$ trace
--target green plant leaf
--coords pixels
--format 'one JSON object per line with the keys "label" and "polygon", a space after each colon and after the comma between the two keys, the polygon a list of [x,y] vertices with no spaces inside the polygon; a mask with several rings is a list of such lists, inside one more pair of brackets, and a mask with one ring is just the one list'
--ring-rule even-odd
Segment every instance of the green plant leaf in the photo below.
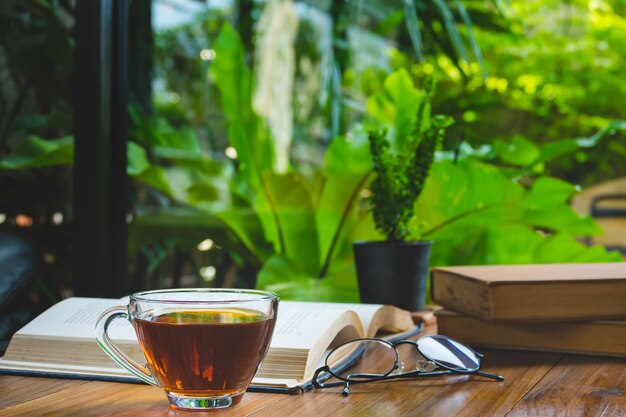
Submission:
{"label": "green plant leaf", "polygon": [[525,197],[523,203],[525,210],[524,221],[533,226],[546,228],[555,231],[563,230],[575,235],[582,236],[596,235],[602,233],[602,229],[589,217],[581,217],[569,206],[569,200],[576,191],[576,187],[564,181],[555,178],[545,177],[539,177],[532,185]]}
{"label": "green plant leaf", "polygon": [[533,209],[541,207],[548,208],[552,207],[557,204],[568,202],[571,197],[577,192],[577,188],[573,185],[557,178],[549,177],[541,177],[536,180],[532,184],[525,200],[524,203],[527,208]]}
{"label": "green plant leaf", "polygon": [[351,138],[341,137],[335,138],[327,150],[323,172],[323,185],[318,203],[315,212],[315,219],[319,244],[320,264],[323,269],[319,271],[322,278],[326,275],[334,258],[348,246],[350,242],[345,238],[348,232],[359,219],[355,214],[357,210],[361,192],[368,184],[371,171],[371,157],[366,133],[361,129],[355,129],[351,134]]}
{"label": "green plant leaf", "polygon": [[[414,224],[427,238],[435,241],[432,258],[434,265],[555,262],[581,261],[587,259],[598,261],[612,261],[616,255],[597,248],[589,248],[578,243],[573,236],[584,236],[598,233],[599,228],[591,219],[579,217],[567,203],[576,187],[555,178],[541,177],[527,190],[508,178],[496,167],[469,159],[459,161],[456,165],[449,161],[439,161],[434,164],[421,199],[417,203]],[[564,251],[560,252],[561,245]]]}
{"label": "green plant leaf", "polygon": [[577,241],[569,233],[559,233],[540,240],[534,251],[534,263],[553,263],[557,262],[568,263],[599,262],[623,262],[623,257],[618,251],[608,251],[600,245],[589,247]]}
{"label": "green plant leaf", "polygon": [[473,24],[469,14],[462,0],[455,0],[455,4],[464,23],[467,35],[468,41],[471,47],[477,62],[481,68],[483,79],[487,76],[483,61],[482,52],[478,44],[475,39],[473,31]]}
{"label": "green plant leaf", "polygon": [[276,254],[266,262],[257,277],[257,288],[274,291],[283,299],[291,299],[307,301],[352,302],[358,302],[358,291],[354,273],[348,270],[344,270],[324,279],[318,279],[302,271],[297,264],[286,258]]}
{"label": "green plant leaf", "polygon": [[389,75],[385,80],[383,89],[368,98],[366,106],[367,113],[380,124],[388,128],[388,137],[394,150],[405,149],[409,135],[414,130],[415,117],[420,103],[424,102],[425,108],[424,120],[430,120],[430,105],[427,101],[426,94],[415,87],[409,74],[406,70],[402,69]]}
{"label": "green plant leaf", "polygon": [[413,0],[402,0],[405,21],[409,35],[417,60],[421,63],[424,59],[423,48],[421,34],[419,26],[419,17]]}
{"label": "green plant leaf", "polygon": [[164,193],[181,202],[193,205],[205,201],[215,201],[220,196],[224,196],[224,189],[228,187],[224,183],[221,190],[215,185],[220,185],[218,178],[214,176],[208,176],[198,170],[180,166],[163,167],[156,165],[151,165],[135,176],[136,179]]}
{"label": "green plant leaf", "polygon": [[127,144],[127,166],[126,170],[128,175],[133,176],[137,176],[149,168],[150,164],[145,149],[140,145],[130,140]]}
{"label": "green plant leaf", "polygon": [[209,237],[222,241],[226,238],[226,230],[218,220],[198,210],[186,208],[187,209],[163,209],[156,213],[143,213],[135,217],[128,227],[129,235],[128,250],[131,254],[151,243],[166,238],[177,240],[177,245],[187,249],[194,249],[199,242]]}
{"label": "green plant leaf", "polygon": [[184,127],[172,131],[167,134],[161,133],[160,143],[152,145],[152,153],[154,157],[172,160],[198,160],[204,158],[197,135],[191,127]]}
{"label": "green plant leaf", "polygon": [[[400,10],[396,10],[388,14],[385,18],[378,22],[376,32],[384,36],[388,36],[390,34],[405,20],[405,16],[404,12]],[[407,0],[403,0],[403,7],[405,2]]]}
{"label": "green plant leaf", "polygon": [[67,136],[58,139],[50,140],[45,140],[34,135],[30,135],[16,146],[4,159],[0,161],[0,169],[20,169],[37,168],[61,165],[68,165],[73,163],[74,150],[73,137]]}
{"label": "green plant leaf", "polygon": [[255,202],[254,207],[261,221],[267,240],[273,242],[276,252],[283,255],[302,267],[308,273],[314,276],[319,270],[319,252],[318,239],[310,188],[302,175],[295,173],[279,174],[267,173],[263,180],[267,187],[266,194],[269,198],[259,194]]}
{"label": "green plant leaf", "polygon": [[589,236],[602,234],[603,230],[594,221],[591,217],[581,217],[576,213],[572,209],[568,204],[560,204],[549,209],[533,210],[527,210],[524,216],[524,221],[531,225],[553,231],[565,231],[580,236]]}
{"label": "green plant leaf", "polygon": [[434,5],[438,8],[441,15],[442,21],[447,32],[449,38],[456,51],[461,58],[469,62],[469,57],[467,53],[461,36],[456,25],[452,12],[445,2],[444,0],[434,0]]}
{"label": "green plant leaf", "polygon": [[280,255],[275,255],[267,260],[257,277],[257,288],[274,291],[282,298],[287,299],[310,300],[310,301],[319,300],[319,296],[316,292],[319,284],[319,280],[301,270],[299,266],[289,259]]}
{"label": "green plant leaf", "polygon": [[214,46],[216,57],[210,68],[210,72],[220,92],[223,110],[229,120],[229,140],[231,144],[237,151],[239,167],[243,176],[249,183],[258,188],[265,171],[273,169],[273,145],[268,135],[267,130],[260,118],[253,112],[252,105],[253,79],[250,71],[244,62],[244,50],[238,33],[228,24],[224,24]]}
{"label": "green plant leaf", "polygon": [[360,173],[355,172],[351,173],[348,172],[334,175],[326,178],[318,207],[315,212],[315,219],[320,249],[320,263],[323,269],[319,271],[321,276],[325,276],[332,261],[343,250],[345,245],[349,246],[350,242],[347,238],[349,231],[361,219],[356,215],[359,209],[358,204],[361,198],[361,191],[368,184],[370,176],[370,172]]}
{"label": "green plant leaf", "polygon": [[174,127],[165,117],[157,115],[146,116],[139,113],[136,109],[131,106],[129,110],[129,114],[133,124],[129,130],[130,137],[142,144],[149,146],[153,154],[163,154],[163,157],[168,157],[168,152],[177,155],[184,155],[188,158],[193,157],[197,157],[202,154],[200,144],[197,136],[195,132],[190,126]]}
{"label": "green plant leaf", "polygon": [[147,168],[141,171],[139,174],[135,175],[135,178],[143,183],[152,187],[162,192],[175,198],[180,195],[175,193],[174,188],[170,186],[168,181],[166,169],[160,166],[151,165]]}
{"label": "green plant leaf", "polygon": [[531,264],[535,262],[535,249],[543,238],[530,227],[522,224],[501,224],[497,226],[493,225],[488,226],[484,242],[486,259],[484,260],[486,264]]}
{"label": "green plant leaf", "polygon": [[533,165],[549,162],[560,157],[584,148],[594,148],[601,140],[617,131],[626,131],[626,121],[620,120],[612,120],[608,125],[601,129],[591,136],[573,139],[567,139],[548,143],[541,148],[541,152],[533,163]]}
{"label": "green plant leaf", "polygon": [[523,209],[518,205],[524,194],[524,189],[504,176],[496,167],[476,161],[466,160],[460,160],[456,165],[451,161],[439,161],[434,163],[431,169],[430,175],[426,182],[423,193],[416,206],[412,226],[416,233],[430,239],[436,239],[446,233],[459,234],[453,229],[446,231],[446,224],[464,219],[464,224],[469,221],[480,222],[484,221],[491,222],[507,221],[520,216]]}
{"label": "green plant leaf", "polygon": [[518,166],[526,166],[531,164],[536,161],[540,154],[540,151],[538,147],[530,141],[520,136],[515,135],[508,143],[501,140],[496,140],[493,145],[493,149],[498,156],[506,163]]}
{"label": "green plant leaf", "polygon": [[223,222],[233,233],[249,252],[255,255],[259,262],[264,262],[271,257],[274,253],[271,243],[265,238],[262,226],[258,216],[251,207],[230,207],[230,208],[212,211],[211,214]]}
{"label": "green plant leaf", "polygon": [[581,148],[580,144],[576,139],[572,139],[548,143],[541,149],[541,153],[538,158],[534,162],[534,164],[545,163],[553,160],[557,158],[580,149]]}
{"label": "green plant leaf", "polygon": [[324,175],[329,178],[336,174],[347,173],[354,173],[359,174],[371,170],[372,164],[372,159],[369,150],[369,144],[367,134],[362,127],[357,127],[351,131],[349,137],[343,136],[338,136],[331,142],[326,151],[323,170]]}

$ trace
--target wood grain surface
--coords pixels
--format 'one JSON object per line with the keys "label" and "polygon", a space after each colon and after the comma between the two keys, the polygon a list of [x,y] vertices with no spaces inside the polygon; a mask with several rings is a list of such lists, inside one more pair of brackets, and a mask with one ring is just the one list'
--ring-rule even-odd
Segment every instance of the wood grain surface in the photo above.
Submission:
{"label": "wood grain surface", "polygon": [[[340,387],[317,390],[298,395],[246,393],[241,403],[231,409],[204,413],[179,411],[170,407],[163,391],[159,388],[143,385],[30,377],[0,376],[0,416],[158,416],[178,417],[213,416],[225,417],[236,416],[273,417],[278,416],[357,416],[361,417],[392,416],[506,416],[510,417],[535,416],[626,416],[626,360],[568,355],[500,350],[482,350],[485,355],[484,371],[504,375],[505,382],[497,382],[477,376],[458,375],[425,379],[379,382],[352,386],[351,395],[343,398]],[[367,357],[361,366],[368,366]]]}
{"label": "wood grain surface", "polygon": [[526,395],[521,399],[519,405],[508,415],[513,416],[554,416],[581,417],[592,416],[596,417],[605,416],[626,416],[626,368],[625,361],[619,359],[595,358],[580,356],[566,356],[557,363],[553,369]]}

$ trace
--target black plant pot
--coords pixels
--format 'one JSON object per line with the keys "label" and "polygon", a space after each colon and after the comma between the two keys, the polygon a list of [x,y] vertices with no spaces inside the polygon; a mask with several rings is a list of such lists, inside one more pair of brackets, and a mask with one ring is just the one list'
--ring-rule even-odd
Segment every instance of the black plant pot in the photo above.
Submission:
{"label": "black plant pot", "polygon": [[415,242],[354,242],[353,245],[361,303],[390,304],[411,311],[422,311],[424,307],[432,241],[417,241]]}

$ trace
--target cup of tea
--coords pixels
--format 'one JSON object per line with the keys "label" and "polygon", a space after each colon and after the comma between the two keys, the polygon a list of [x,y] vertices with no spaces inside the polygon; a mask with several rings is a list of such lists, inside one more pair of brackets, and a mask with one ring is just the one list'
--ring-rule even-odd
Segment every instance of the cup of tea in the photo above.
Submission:
{"label": "cup of tea", "polygon": [[[121,366],[147,383],[163,388],[171,404],[178,408],[190,410],[202,410],[231,407],[239,402],[256,372],[269,347],[276,320],[279,299],[276,294],[266,291],[229,289],[172,289],[141,292],[131,295],[127,306],[112,307],[103,313],[96,324],[97,342],[104,352]],[[110,323],[119,317],[129,320],[133,326],[147,363],[144,367],[134,361],[116,347],[107,333]]]}

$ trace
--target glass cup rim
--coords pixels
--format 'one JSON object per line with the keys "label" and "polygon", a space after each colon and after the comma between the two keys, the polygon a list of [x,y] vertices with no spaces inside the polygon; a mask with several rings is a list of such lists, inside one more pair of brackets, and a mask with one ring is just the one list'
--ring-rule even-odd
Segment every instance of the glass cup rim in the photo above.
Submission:
{"label": "glass cup rim", "polygon": [[[264,301],[279,300],[278,295],[272,291],[249,289],[219,288],[175,288],[173,289],[165,289],[142,291],[130,295],[130,300],[138,302],[178,304],[203,304],[207,303],[214,304],[232,304]],[[148,295],[166,295],[176,293],[193,293],[230,294],[246,294],[256,296],[252,298],[213,300],[175,299],[165,297],[161,298],[149,298]]]}

